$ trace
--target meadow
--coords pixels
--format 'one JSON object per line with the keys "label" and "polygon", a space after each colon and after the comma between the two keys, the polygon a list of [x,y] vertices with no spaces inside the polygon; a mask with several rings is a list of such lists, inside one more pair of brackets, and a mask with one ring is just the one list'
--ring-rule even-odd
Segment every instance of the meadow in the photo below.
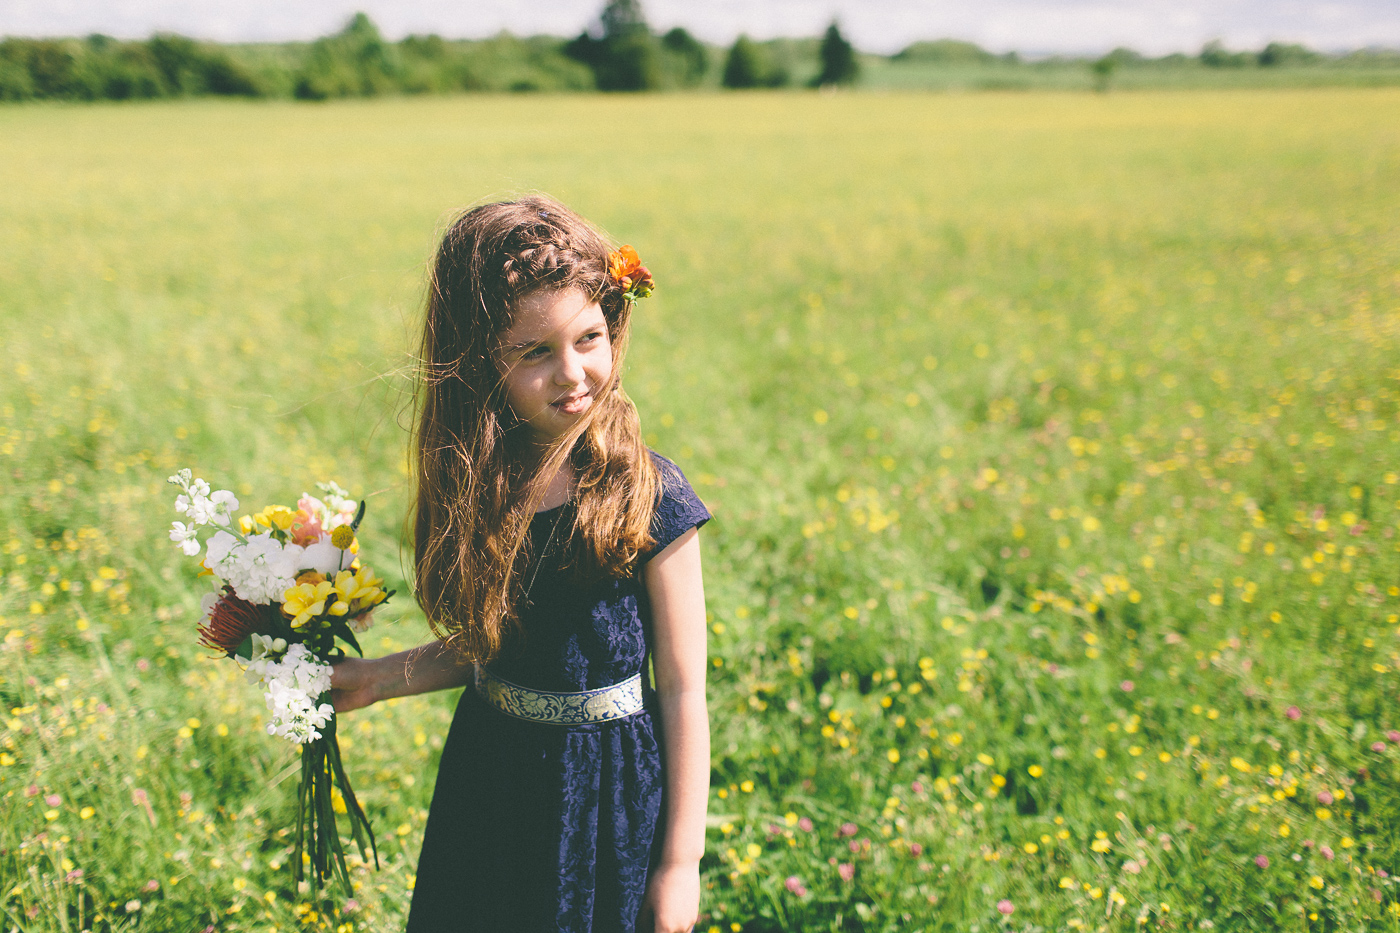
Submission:
{"label": "meadow", "polygon": [[452,212],[478,200],[538,189],[554,194],[638,249],[659,283],[639,315],[626,381],[653,447],[679,462],[716,516],[704,530],[714,768],[700,931],[1400,930],[1400,579],[1400,90],[1331,89],[1192,92],[468,97],[333,103],[205,102],[0,107],[0,929],[9,931],[389,931],[402,929],[438,757],[456,695],[411,697],[343,717],[347,763],[378,834],[382,867],[353,866],[355,897],[296,888],[289,876],[292,747],[265,734],[262,699],[235,667],[194,644],[203,581],[164,533],[175,516],[166,477],[180,467],[235,490],[249,511],[333,479],[370,504],[363,535],[372,563],[399,592],[364,643],[381,654],[426,638],[405,577],[406,442],[424,263]]}

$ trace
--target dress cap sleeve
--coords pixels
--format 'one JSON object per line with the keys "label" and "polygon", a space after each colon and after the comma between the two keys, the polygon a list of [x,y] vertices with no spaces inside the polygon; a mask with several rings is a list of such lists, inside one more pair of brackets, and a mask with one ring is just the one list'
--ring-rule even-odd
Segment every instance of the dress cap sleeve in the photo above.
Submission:
{"label": "dress cap sleeve", "polygon": [[651,527],[651,534],[655,542],[645,555],[648,559],[659,553],[690,529],[700,527],[711,518],[711,514],[690,485],[677,465],[661,455],[650,452],[660,477],[661,489]]}

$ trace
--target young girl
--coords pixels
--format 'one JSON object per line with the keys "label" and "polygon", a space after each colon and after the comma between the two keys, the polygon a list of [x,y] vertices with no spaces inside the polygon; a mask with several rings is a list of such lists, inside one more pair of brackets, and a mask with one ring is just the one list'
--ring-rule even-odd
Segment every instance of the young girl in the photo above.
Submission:
{"label": "young girl", "polygon": [[422,348],[423,375],[417,433],[416,596],[440,640],[395,656],[340,662],[332,678],[336,711],[345,712],[386,698],[466,685],[443,752],[416,879],[407,929],[418,931],[686,931],[696,921],[709,775],[709,739],[705,695],[705,615],[697,530],[710,516],[676,466],[643,446],[636,410],[619,385],[633,303],[649,291],[650,277],[627,248],[618,254],[581,218],[551,199],[533,197],[478,207],[459,218],[444,237],[432,270]]}

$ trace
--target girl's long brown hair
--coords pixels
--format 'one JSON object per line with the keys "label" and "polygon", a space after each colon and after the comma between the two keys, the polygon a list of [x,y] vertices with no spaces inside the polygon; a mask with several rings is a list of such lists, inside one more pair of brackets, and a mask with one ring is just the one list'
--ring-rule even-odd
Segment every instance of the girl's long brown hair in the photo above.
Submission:
{"label": "girl's long brown hair", "polygon": [[[634,572],[640,555],[651,545],[650,527],[661,480],[642,440],[636,408],[619,385],[632,311],[619,283],[608,275],[609,242],[580,217],[552,199],[537,196],[476,207],[456,219],[443,238],[430,273],[417,396],[415,550],[416,597],[435,633],[463,658],[484,662],[498,656],[516,624],[524,567],[529,560],[529,525],[545,491],[534,477],[552,475],[568,458],[575,472],[577,517],[569,549],[580,572],[618,576]],[[528,447],[523,430],[506,405],[497,347],[522,299],[531,294],[577,289],[599,303],[606,320],[614,360],[609,384],[594,391],[594,402],[579,424],[542,455]]]}

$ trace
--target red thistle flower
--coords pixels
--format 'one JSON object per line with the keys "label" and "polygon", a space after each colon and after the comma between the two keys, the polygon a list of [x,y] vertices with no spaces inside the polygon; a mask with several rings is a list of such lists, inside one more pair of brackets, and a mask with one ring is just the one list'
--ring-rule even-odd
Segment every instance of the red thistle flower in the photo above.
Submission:
{"label": "red thistle flower", "polygon": [[264,611],[262,607],[237,597],[227,586],[224,593],[215,605],[208,619],[199,626],[200,644],[231,656],[247,637],[255,632],[264,620]]}

